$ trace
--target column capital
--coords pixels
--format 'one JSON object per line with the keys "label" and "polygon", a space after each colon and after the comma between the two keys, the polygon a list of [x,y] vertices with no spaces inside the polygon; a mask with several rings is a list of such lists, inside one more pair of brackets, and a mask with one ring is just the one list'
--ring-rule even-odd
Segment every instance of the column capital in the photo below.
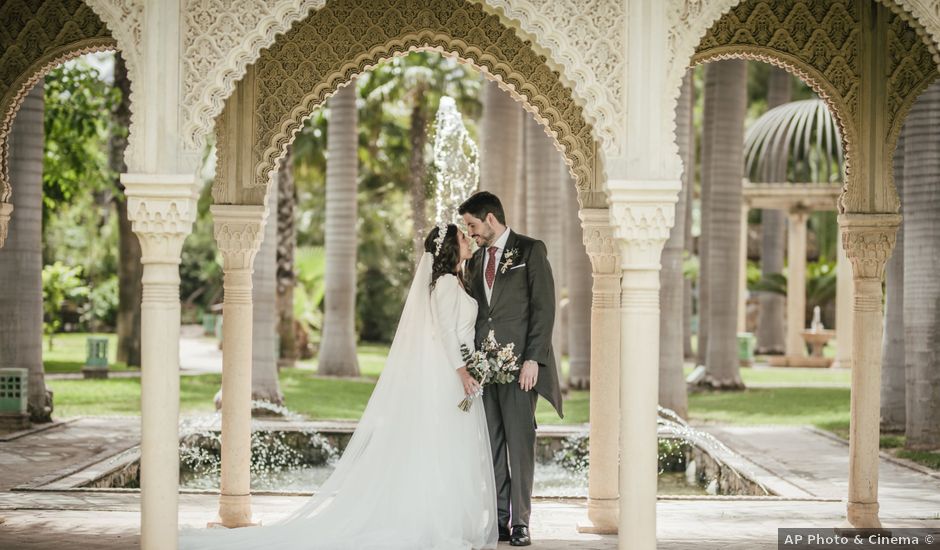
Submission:
{"label": "column capital", "polygon": [[605,208],[586,208],[580,210],[579,215],[582,221],[583,235],[583,241],[592,264],[593,276],[616,276],[619,280],[620,272],[620,257],[618,245],[615,238],[614,229],[610,222],[609,210]]}
{"label": "column capital", "polygon": [[838,219],[842,234],[842,245],[849,260],[853,267],[853,280],[872,279],[879,281],[883,279],[886,263],[892,252],[896,241],[896,233],[902,218],[900,214],[867,214],[847,213],[839,215]]}
{"label": "column capital", "polygon": [[663,247],[675,222],[675,206],[681,186],[681,180],[635,181],[622,181],[610,180],[607,185],[610,196],[610,219],[620,246],[622,267],[625,270],[639,270],[658,271],[660,267],[660,258]]}
{"label": "column capital", "polygon": [[214,219],[214,235],[223,257],[223,268],[227,272],[252,269],[254,259],[261,246],[264,228],[267,216],[267,207],[262,205],[211,205],[210,211]]}
{"label": "column capital", "polygon": [[121,178],[128,204],[128,216],[132,223],[132,228],[140,241],[142,252],[142,263],[162,263],[179,264],[183,242],[190,233],[197,214],[198,189],[194,174],[146,174],[124,173]]}
{"label": "column capital", "polygon": [[2,248],[8,235],[8,229],[13,209],[13,205],[5,202],[0,202],[0,248]]}

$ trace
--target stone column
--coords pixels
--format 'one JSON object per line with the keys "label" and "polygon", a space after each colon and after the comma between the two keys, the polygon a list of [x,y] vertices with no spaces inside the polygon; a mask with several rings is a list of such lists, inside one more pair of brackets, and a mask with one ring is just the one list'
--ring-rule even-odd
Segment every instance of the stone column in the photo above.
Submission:
{"label": "stone column", "polygon": [[878,477],[880,426],[880,397],[883,300],[882,283],[886,263],[892,252],[901,216],[897,214],[841,214],[839,220],[842,236],[842,246],[852,264],[854,289],[852,354],[853,362],[851,393],[849,476],[847,522],[853,529],[880,529],[878,494]]}
{"label": "stone column", "polygon": [[747,249],[748,239],[748,214],[750,207],[746,200],[741,204],[741,224],[740,247],[739,284],[738,307],[738,317],[737,330],[739,333],[746,332],[747,306],[747,299],[748,295],[747,286],[747,265],[748,253]]}
{"label": "stone column", "polygon": [[121,175],[133,230],[140,241],[142,253],[141,362],[141,546],[144,550],[175,549],[178,526],[179,435],[179,350],[180,322],[179,267],[183,242],[192,229],[197,213],[198,187],[192,174],[126,174]]}
{"label": "stone column", "polygon": [[842,368],[851,368],[852,364],[853,316],[852,308],[854,293],[852,267],[841,244],[845,234],[840,226],[840,238],[837,255],[836,326],[836,338],[837,356],[834,366]]}
{"label": "stone column", "polygon": [[223,318],[223,339],[221,489],[218,523],[225,527],[232,528],[252,525],[250,497],[250,459],[253,321],[252,288],[253,263],[262,241],[267,212],[264,205],[213,205],[210,210],[214,220],[214,233],[223,258],[224,283]]}
{"label": "stone column", "polygon": [[788,249],[787,286],[787,327],[786,354],[788,358],[793,357],[799,358],[806,356],[805,345],[800,333],[805,329],[806,285],[806,246],[808,213],[805,209],[794,207],[788,212]]}
{"label": "stone column", "polygon": [[592,208],[579,211],[583,229],[583,240],[592,265],[593,282],[591,316],[590,423],[588,524],[579,526],[579,531],[588,533],[613,534],[618,532],[619,456],[618,434],[620,414],[620,319],[621,272],[619,251],[607,209]]}
{"label": "stone column", "polygon": [[621,285],[620,392],[620,533],[629,534],[619,538],[620,550],[654,550],[656,546],[656,504],[658,469],[658,438],[657,434],[660,306],[660,256],[674,220],[677,193],[682,187],[676,182],[624,182],[631,188],[611,189],[611,219],[620,249],[622,273]]}

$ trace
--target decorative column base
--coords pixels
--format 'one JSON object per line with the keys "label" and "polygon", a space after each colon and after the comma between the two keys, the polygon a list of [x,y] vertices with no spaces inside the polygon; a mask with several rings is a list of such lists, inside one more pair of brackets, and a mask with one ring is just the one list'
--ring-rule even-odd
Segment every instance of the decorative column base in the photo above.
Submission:
{"label": "decorative column base", "polygon": [[618,534],[619,510],[619,499],[599,499],[589,498],[588,503],[588,522],[578,524],[577,528],[579,533],[609,535]]}
{"label": "decorative column base", "polygon": [[209,522],[207,526],[210,528],[236,528],[260,526],[262,522],[254,522],[251,517],[251,495],[228,495],[224,494],[220,495],[219,506],[219,517],[217,521]]}
{"label": "decorative column base", "polygon": [[13,205],[9,203],[0,202],[0,248],[2,248],[8,234],[8,229],[13,209]]}

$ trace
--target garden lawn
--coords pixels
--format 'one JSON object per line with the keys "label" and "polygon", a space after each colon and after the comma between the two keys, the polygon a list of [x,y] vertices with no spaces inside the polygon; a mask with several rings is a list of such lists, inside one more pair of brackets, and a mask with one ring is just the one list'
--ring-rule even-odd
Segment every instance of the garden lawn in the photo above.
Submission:
{"label": "garden lawn", "polygon": [[87,354],[86,342],[88,337],[102,337],[108,339],[108,354],[109,368],[113,370],[129,370],[125,363],[117,363],[116,359],[117,345],[117,335],[109,333],[58,333],[53,336],[53,349],[49,350],[49,335],[44,335],[42,353],[45,373],[79,373],[84,365]]}

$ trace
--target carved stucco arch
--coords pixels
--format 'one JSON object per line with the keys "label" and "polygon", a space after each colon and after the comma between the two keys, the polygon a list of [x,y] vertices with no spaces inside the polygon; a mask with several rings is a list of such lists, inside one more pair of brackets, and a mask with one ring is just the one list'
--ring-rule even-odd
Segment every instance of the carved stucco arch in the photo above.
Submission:
{"label": "carved stucco arch", "polygon": [[[438,0],[428,3],[405,0],[334,0],[283,35],[249,67],[216,122],[220,172],[213,193],[215,202],[226,204],[261,204],[272,173],[304,120],[341,86],[383,61],[414,50],[434,50],[475,66],[518,100],[539,120],[562,152],[584,197],[593,196],[596,147],[591,127],[584,119],[582,108],[573,100],[571,92],[539,56],[495,15],[484,12],[479,5],[461,0]],[[249,151],[245,145],[229,143],[230,134],[240,140],[250,139],[251,167],[239,163],[239,177],[225,169],[234,150]],[[229,134],[227,125],[239,124],[235,104],[255,115],[246,129]]]}
{"label": "carved stucco arch", "polygon": [[[884,4],[866,0],[747,0],[743,2],[725,2],[720,16],[702,37],[692,58],[692,65],[716,59],[740,58],[764,61],[781,67],[800,77],[824,99],[840,126],[846,158],[846,182],[840,206],[844,211],[863,212],[896,211],[898,203],[891,166],[894,147],[905,116],[916,97],[937,77],[935,45],[922,27],[912,26],[913,18],[894,5],[889,9],[883,9]],[[863,101],[862,78],[869,66],[863,58],[866,54],[860,36],[877,19],[883,23],[885,50],[878,62],[883,73],[875,75],[884,82],[887,101],[883,114],[884,131],[882,139],[887,145],[885,162],[855,155],[866,136],[859,135],[861,121],[876,117],[867,111]],[[871,171],[879,171],[887,185],[881,190],[865,189],[858,183]],[[677,99],[683,69],[679,74],[674,94]]]}
{"label": "carved stucco arch", "polygon": [[0,20],[4,21],[4,27],[0,32],[0,48],[3,52],[0,62],[0,202],[9,202],[13,191],[9,176],[9,138],[14,119],[28,91],[55,66],[65,61],[92,52],[118,49],[106,26],[90,7],[79,0],[66,0],[37,3],[18,0],[7,0],[0,8]]}
{"label": "carved stucco arch", "polygon": [[[622,3],[605,0],[554,0],[548,3],[535,0],[467,0],[478,5],[485,11],[496,15],[537,53],[545,56],[547,65],[559,72],[564,83],[573,89],[573,97],[584,109],[584,116],[594,129],[596,137],[611,151],[619,151],[623,144],[618,125],[623,118],[623,47],[624,7]],[[285,32],[295,23],[326,4],[328,0],[238,0],[185,0],[183,9],[185,20],[183,51],[183,142],[188,150],[198,150],[239,79],[245,75],[246,67],[257,60],[262,50],[273,44],[277,35]],[[433,4],[435,0],[415,0],[414,5]]]}

